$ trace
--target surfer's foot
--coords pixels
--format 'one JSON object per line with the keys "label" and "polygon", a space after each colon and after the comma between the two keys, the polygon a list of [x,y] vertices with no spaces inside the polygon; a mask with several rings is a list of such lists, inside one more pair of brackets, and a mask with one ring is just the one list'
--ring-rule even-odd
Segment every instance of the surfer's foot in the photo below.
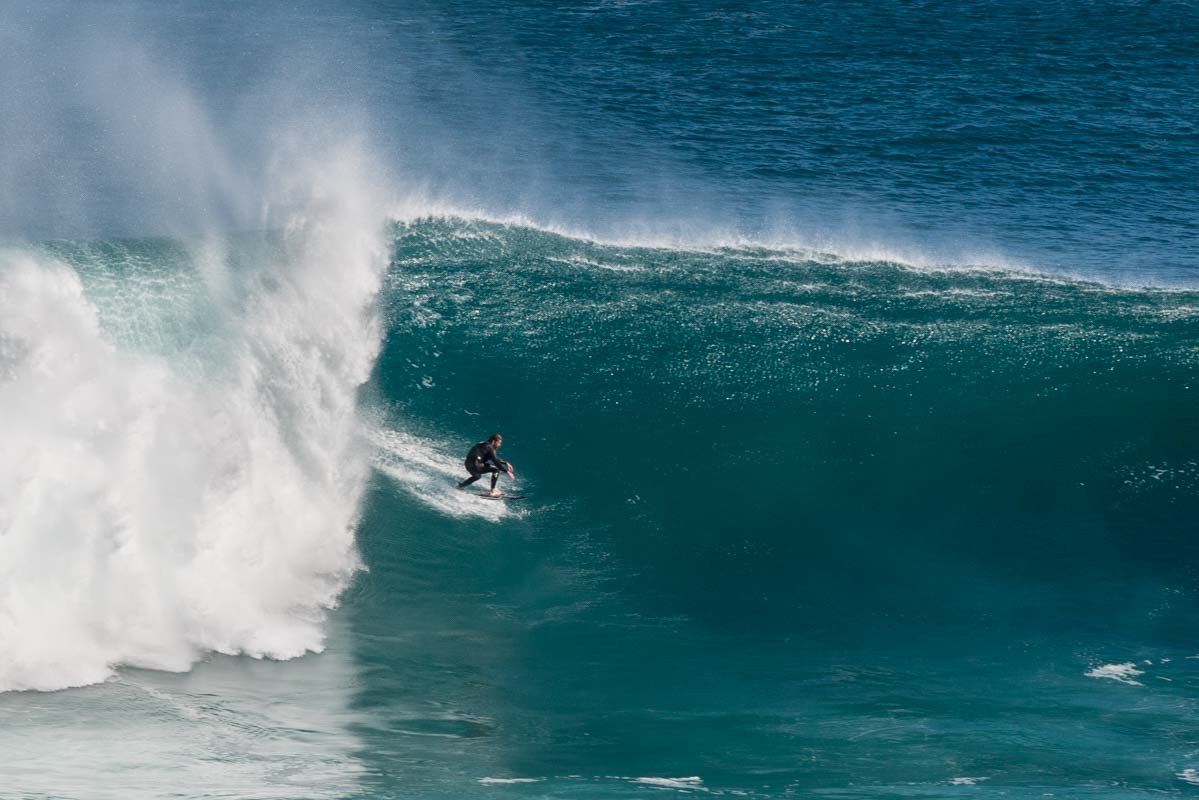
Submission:
{"label": "surfer's foot", "polygon": [[496,489],[491,489],[489,493],[489,495],[493,497],[497,497],[500,496],[501,492]]}

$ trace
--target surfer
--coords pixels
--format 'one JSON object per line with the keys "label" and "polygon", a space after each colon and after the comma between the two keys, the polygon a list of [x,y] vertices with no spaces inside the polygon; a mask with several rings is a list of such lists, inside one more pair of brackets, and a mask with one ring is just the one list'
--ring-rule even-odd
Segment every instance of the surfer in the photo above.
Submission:
{"label": "surfer", "polygon": [[457,488],[461,490],[478,480],[487,472],[491,473],[491,483],[490,496],[496,496],[500,494],[496,488],[500,470],[506,471],[509,478],[514,478],[514,470],[512,464],[499,458],[496,451],[502,444],[502,436],[494,432],[487,440],[475,444],[469,451],[465,460],[465,467],[471,476],[458,484]]}

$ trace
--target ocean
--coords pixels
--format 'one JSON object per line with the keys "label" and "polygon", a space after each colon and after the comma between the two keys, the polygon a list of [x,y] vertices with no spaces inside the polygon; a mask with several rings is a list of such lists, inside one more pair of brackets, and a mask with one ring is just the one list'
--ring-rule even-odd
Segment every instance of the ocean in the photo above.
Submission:
{"label": "ocean", "polygon": [[[0,642],[0,798],[650,798],[682,795],[763,798],[1143,798],[1199,792],[1199,226],[1199,9],[1190,2],[609,2],[12,3],[0,6]],[[516,470],[504,502],[455,491],[466,449],[497,431]]]}

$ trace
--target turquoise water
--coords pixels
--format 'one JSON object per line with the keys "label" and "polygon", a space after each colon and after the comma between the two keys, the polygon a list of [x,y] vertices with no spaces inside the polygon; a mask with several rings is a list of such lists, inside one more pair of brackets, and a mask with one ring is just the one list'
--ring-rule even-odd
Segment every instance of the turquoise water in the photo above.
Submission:
{"label": "turquoise water", "polygon": [[[1195,278],[1193,8],[1188,4],[880,5],[508,4],[205,7],[176,3],[119,8],[13,6],[0,12],[6,73],[0,221],[0,571],[0,795],[23,798],[796,797],[1137,797],[1190,794],[1199,783],[1197,611],[1199,299]],[[497,429],[525,500],[500,503],[453,491],[466,448]]]}

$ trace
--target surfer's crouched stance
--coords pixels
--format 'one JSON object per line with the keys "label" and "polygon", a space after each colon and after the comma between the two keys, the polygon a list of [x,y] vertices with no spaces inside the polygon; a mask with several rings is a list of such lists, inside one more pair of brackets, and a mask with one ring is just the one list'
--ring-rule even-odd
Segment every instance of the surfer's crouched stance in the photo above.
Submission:
{"label": "surfer's crouched stance", "polygon": [[495,450],[501,446],[503,440],[501,434],[495,433],[490,436],[488,440],[475,444],[468,453],[465,460],[465,467],[471,476],[457,485],[459,489],[463,489],[478,480],[487,472],[491,473],[491,484],[490,495],[498,496],[497,486],[500,470],[506,471],[510,479],[515,477],[512,464],[499,458]]}

